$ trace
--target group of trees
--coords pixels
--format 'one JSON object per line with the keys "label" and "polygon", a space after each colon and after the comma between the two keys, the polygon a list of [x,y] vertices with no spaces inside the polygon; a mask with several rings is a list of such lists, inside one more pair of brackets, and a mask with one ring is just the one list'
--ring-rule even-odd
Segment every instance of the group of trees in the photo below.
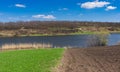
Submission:
{"label": "group of trees", "polygon": [[90,26],[99,27],[120,27],[120,23],[116,23],[106,22],[81,22],[73,21],[75,22],[65,21],[32,21],[26,22],[21,21],[17,22],[8,22],[4,23],[0,22],[0,30],[15,30],[20,29],[24,27],[26,29],[42,29],[57,28],[66,28],[71,29],[78,28],[84,26],[85,27],[86,25],[86,27]]}
{"label": "group of trees", "polygon": [[0,22],[0,30],[14,30],[27,29],[25,30],[29,29],[34,30],[38,30],[42,32],[44,32],[48,33],[46,32],[50,33],[51,32],[56,33],[60,32],[58,33],[65,33],[74,32],[78,31],[78,28],[85,27],[93,27],[97,28],[102,27],[110,28],[110,30],[113,30],[117,28],[120,28],[120,23],[105,22],[86,22],[72,21],[28,21],[26,22],[20,21],[18,22],[5,22],[7,23]]}

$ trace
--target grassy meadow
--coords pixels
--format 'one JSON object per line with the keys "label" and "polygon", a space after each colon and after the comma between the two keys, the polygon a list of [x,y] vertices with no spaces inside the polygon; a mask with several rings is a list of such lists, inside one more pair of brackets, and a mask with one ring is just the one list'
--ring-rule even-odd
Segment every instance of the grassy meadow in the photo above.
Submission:
{"label": "grassy meadow", "polygon": [[61,58],[64,51],[64,49],[56,48],[58,49],[40,49],[24,50],[8,51],[6,51],[0,52],[0,72],[51,72],[55,66],[59,63],[60,58]]}

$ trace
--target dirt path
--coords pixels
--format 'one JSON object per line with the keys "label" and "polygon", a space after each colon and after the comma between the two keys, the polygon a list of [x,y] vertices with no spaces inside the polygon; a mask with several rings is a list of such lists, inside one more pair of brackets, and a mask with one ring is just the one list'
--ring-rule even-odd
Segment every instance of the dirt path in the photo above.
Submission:
{"label": "dirt path", "polygon": [[120,72],[120,46],[113,46],[109,47],[105,47],[91,48],[80,49],[80,48],[67,49],[62,60],[62,63],[58,69],[58,72]]}

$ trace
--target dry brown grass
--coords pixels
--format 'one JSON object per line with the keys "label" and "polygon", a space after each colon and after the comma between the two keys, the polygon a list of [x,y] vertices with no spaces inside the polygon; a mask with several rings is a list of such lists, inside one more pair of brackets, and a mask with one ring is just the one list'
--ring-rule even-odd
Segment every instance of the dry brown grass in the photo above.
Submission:
{"label": "dry brown grass", "polygon": [[31,48],[29,49],[34,48],[36,49],[41,48],[51,48],[53,46],[50,44],[46,44],[34,43],[33,44],[29,43],[21,43],[19,44],[5,44],[1,46],[2,51],[3,50],[16,49],[27,49]]}

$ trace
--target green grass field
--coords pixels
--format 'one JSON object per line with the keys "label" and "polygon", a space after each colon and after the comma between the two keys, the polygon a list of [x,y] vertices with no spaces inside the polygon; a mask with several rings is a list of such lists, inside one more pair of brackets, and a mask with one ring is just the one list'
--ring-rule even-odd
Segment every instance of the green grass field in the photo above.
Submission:
{"label": "green grass field", "polygon": [[[28,36],[60,36],[73,35],[84,35],[97,34],[110,34],[112,32],[106,31],[94,31],[96,32],[90,31],[85,31],[81,32],[69,33],[65,34],[67,33],[63,33],[51,34],[32,34]],[[22,37],[26,36],[28,35],[19,35]],[[118,32],[119,31],[116,32],[117,34]],[[120,33],[120,32],[119,32],[119,33]]]}
{"label": "green grass field", "polygon": [[30,50],[22,50],[12,51],[8,51],[0,52],[0,72],[51,72],[52,68],[54,68],[57,64],[62,56],[62,55],[64,51],[64,49],[57,48],[59,49],[46,49]]}

